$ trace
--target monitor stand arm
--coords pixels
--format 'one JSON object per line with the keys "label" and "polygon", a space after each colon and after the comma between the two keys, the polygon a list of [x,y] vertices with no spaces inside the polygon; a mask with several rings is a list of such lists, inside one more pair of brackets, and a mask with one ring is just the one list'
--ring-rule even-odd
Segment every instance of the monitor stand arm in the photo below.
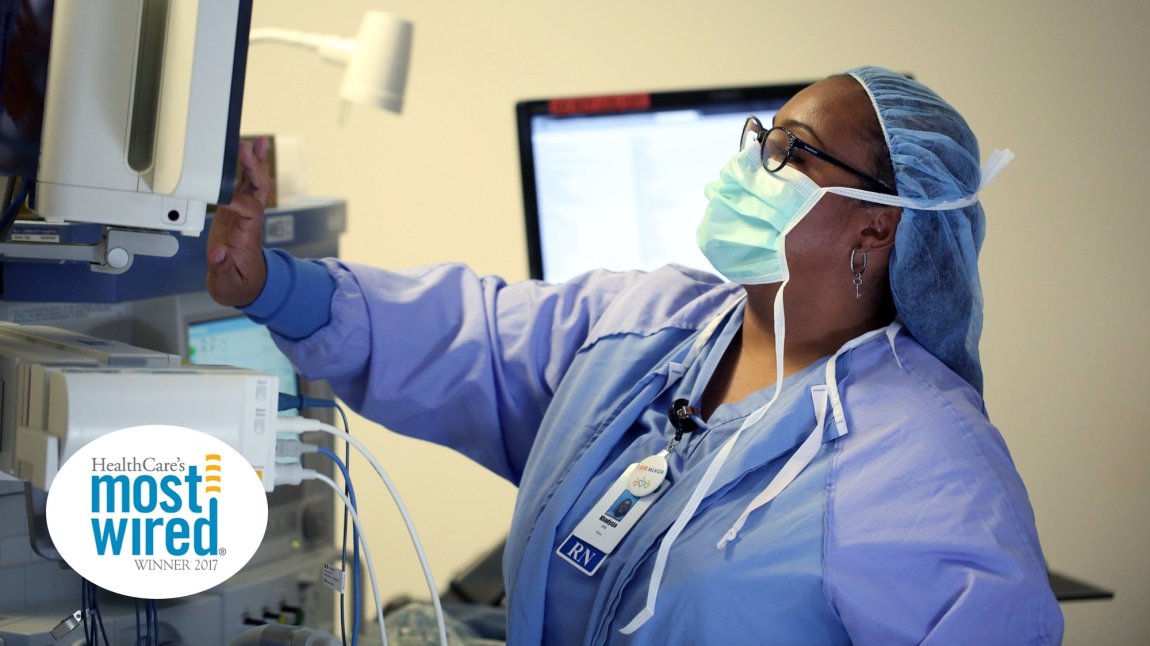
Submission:
{"label": "monitor stand arm", "polygon": [[167,232],[150,232],[104,226],[102,230],[102,236],[99,242],[88,244],[37,242],[0,242],[0,258],[49,261],[71,261],[88,262],[92,271],[111,274],[121,274],[130,268],[136,255],[171,257],[178,251],[179,241]]}

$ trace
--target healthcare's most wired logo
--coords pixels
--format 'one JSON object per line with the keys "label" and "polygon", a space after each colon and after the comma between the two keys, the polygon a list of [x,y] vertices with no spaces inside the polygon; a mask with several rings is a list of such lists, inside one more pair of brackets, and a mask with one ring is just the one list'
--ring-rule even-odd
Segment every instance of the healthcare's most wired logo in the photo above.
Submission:
{"label": "healthcare's most wired logo", "polygon": [[65,463],[50,486],[47,507],[48,530],[61,555],[79,574],[103,588],[128,596],[153,599],[185,596],[211,588],[233,575],[248,562],[262,541],[267,519],[267,501],[258,475],[241,455],[226,444],[206,434],[182,427],[157,425],[127,428],[97,439],[84,446]]}

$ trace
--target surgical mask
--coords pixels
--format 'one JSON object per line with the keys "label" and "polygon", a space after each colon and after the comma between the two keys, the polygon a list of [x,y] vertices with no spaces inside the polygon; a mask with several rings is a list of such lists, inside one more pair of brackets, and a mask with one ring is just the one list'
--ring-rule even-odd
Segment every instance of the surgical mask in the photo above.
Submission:
{"label": "surgical mask", "polygon": [[[720,172],[720,178],[706,186],[707,209],[696,233],[697,245],[716,270],[731,281],[747,285],[783,282],[789,278],[785,255],[785,237],[825,194],[830,193],[878,204],[933,211],[962,208],[978,201],[977,193],[957,199],[941,201],[908,198],[847,187],[822,187],[789,164],[773,174],[762,167],[759,146],[749,146],[728,162]],[[1013,159],[1013,152],[995,149],[983,167],[979,192]]]}
{"label": "surgical mask", "polygon": [[720,178],[705,187],[708,206],[696,233],[697,244],[704,255],[716,270],[731,281],[743,284],[761,284],[781,282],[788,278],[783,240],[786,234],[810,211],[826,191],[793,167],[787,165],[775,173],[768,173],[761,163],[760,150],[757,146],[750,146],[729,161],[720,172]]}

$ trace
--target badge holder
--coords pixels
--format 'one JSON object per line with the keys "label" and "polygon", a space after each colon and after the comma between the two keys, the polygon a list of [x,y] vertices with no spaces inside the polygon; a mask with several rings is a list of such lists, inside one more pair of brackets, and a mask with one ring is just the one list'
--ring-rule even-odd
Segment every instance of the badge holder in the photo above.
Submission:
{"label": "badge holder", "polygon": [[657,498],[669,487],[667,456],[674,452],[684,435],[698,428],[694,420],[700,411],[687,405],[687,400],[680,399],[675,401],[669,412],[669,417],[675,429],[674,437],[665,449],[627,467],[589,511],[556,551],[559,556],[588,576],[594,575],[607,557],[638,522]]}

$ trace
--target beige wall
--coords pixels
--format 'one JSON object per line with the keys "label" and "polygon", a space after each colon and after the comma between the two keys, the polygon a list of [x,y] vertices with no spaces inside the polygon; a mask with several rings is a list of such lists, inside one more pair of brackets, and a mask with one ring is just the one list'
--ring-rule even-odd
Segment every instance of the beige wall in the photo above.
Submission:
{"label": "beige wall", "polygon": [[[418,25],[406,110],[401,117],[357,108],[344,128],[335,125],[338,71],[302,53],[267,44],[251,52],[244,129],[301,135],[308,149],[313,194],[344,196],[350,203],[350,229],[343,242],[346,259],[392,267],[440,261],[467,261],[479,271],[521,280],[526,274],[513,109],[515,100],[543,96],[807,80],[865,62],[911,71],[957,105],[978,133],[984,148],[1011,147],[1019,156],[985,195],[990,230],[981,262],[987,303],[984,343],[988,409],[1005,436],[1031,493],[1048,560],[1054,568],[1116,589],[1116,601],[1065,604],[1069,644],[1143,644],[1150,629],[1150,512],[1145,498],[1150,491],[1150,401],[1144,367],[1150,362],[1150,280],[1150,215],[1142,206],[1150,155],[1149,2],[1011,0],[775,3],[740,0],[560,3],[543,0],[504,0],[490,2],[265,0],[256,4],[255,24],[352,34],[364,9],[380,8],[411,19]],[[356,431],[371,440],[408,500],[441,583],[505,531],[514,489],[445,451],[395,437],[361,421]],[[415,562],[382,488],[373,488],[361,461],[360,497],[371,504],[369,530],[387,595],[422,589]]]}

